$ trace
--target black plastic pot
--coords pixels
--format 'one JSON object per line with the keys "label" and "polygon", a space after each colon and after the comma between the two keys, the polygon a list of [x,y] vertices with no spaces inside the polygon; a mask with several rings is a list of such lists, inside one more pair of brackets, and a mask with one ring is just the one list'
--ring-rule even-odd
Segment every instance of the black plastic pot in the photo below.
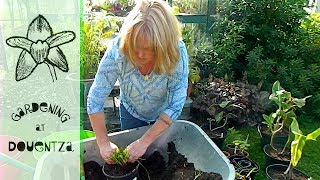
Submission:
{"label": "black plastic pot", "polygon": [[[259,124],[258,127],[258,131],[261,137],[260,141],[261,149],[263,149],[265,145],[270,144],[271,136],[271,131],[270,133],[267,129],[267,125],[265,124]],[[284,146],[286,143],[288,139],[289,133],[287,130],[284,131],[288,133],[285,135],[276,135],[275,134],[273,143],[275,144],[279,144]]]}
{"label": "black plastic pot", "polygon": [[[290,154],[288,154],[289,158],[288,160],[280,159],[273,157],[270,152],[274,150],[273,149],[270,144],[266,144],[268,145],[265,145],[263,149],[265,156],[265,166],[267,167],[268,165],[275,164],[280,164],[289,165],[290,163]],[[279,152],[280,153],[283,148],[283,145],[274,145],[274,149],[275,147]],[[287,152],[291,153],[289,148],[286,148]]]}
{"label": "black plastic pot", "polygon": [[[284,173],[288,167],[287,165],[278,164],[275,164],[267,166],[266,171],[266,176],[268,180],[285,180],[285,178],[286,178],[284,174],[281,175],[281,172]],[[296,178],[294,177],[298,175],[302,177],[303,178],[298,180],[303,180],[304,177],[307,180],[309,177],[305,174],[297,169],[293,168],[293,178],[290,180],[295,180]],[[277,176],[273,173],[275,172],[279,172],[279,176]]]}
{"label": "black plastic pot", "polygon": [[[213,142],[221,149],[222,149],[223,145],[224,142],[227,135],[227,131],[225,127],[223,127],[218,129],[215,131],[220,131],[220,134],[222,135],[218,136],[211,136],[209,133],[208,135]],[[204,125],[202,128],[208,130],[206,131],[210,131],[209,125]],[[217,126],[212,127],[214,128]]]}
{"label": "black plastic pot", "polygon": [[239,150],[237,149],[235,154],[235,145],[233,144],[227,144],[226,147],[226,151],[230,153],[230,156],[240,156],[249,157],[249,153],[247,151],[243,150]]}
{"label": "black plastic pot", "polygon": [[103,165],[102,170],[103,174],[105,175],[108,180],[132,180],[136,178],[137,179],[139,179],[139,174],[138,172],[139,164],[138,162],[136,166],[130,173],[120,176],[114,176],[107,173],[109,172],[105,172],[105,165],[107,164]]}
{"label": "black plastic pot", "polygon": [[[240,175],[247,176],[249,174],[249,176],[247,179],[251,179],[253,180],[255,176],[260,169],[260,167],[256,162],[252,160],[247,157],[241,156],[232,156],[229,158],[231,163],[234,165],[236,172],[238,172]],[[253,171],[250,174],[249,173],[250,171]],[[255,170],[251,170],[254,169],[255,167]]]}

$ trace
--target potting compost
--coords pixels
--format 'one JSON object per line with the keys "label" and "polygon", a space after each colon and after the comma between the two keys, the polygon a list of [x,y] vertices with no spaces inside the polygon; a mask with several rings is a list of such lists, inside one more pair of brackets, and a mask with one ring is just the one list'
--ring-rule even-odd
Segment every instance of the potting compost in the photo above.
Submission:
{"label": "potting compost", "polygon": [[[139,168],[139,180],[149,180],[149,176],[151,180],[164,180],[162,179],[171,180],[194,180],[195,178],[198,180],[222,180],[222,175],[215,173],[208,173],[196,170],[195,169],[193,163],[188,163],[186,158],[182,155],[178,153],[173,142],[168,143],[168,148],[167,152],[169,156],[168,163],[166,163],[162,155],[156,150],[151,156],[144,160],[139,160],[141,164]],[[87,180],[107,180],[107,179],[102,172],[102,167],[98,163],[93,161],[90,161],[84,164],[85,178]],[[146,169],[142,168],[145,167]]]}

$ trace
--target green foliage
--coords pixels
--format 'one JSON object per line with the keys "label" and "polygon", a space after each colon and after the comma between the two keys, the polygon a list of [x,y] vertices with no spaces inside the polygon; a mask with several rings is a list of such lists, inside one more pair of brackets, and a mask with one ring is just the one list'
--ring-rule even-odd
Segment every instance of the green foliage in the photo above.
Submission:
{"label": "green foliage", "polygon": [[303,150],[305,145],[308,140],[313,140],[315,141],[320,135],[320,128],[319,128],[305,136],[302,132],[299,127],[298,120],[297,122],[296,118],[292,118],[291,128],[291,132],[295,135],[294,139],[291,144],[291,157],[290,164],[288,168],[285,173],[287,177],[287,179],[291,179],[292,171],[292,166],[295,167],[296,167],[301,158]]}
{"label": "green foliage", "polygon": [[225,143],[228,144],[232,143],[236,140],[243,139],[244,137],[240,132],[232,127],[233,128],[229,128],[228,131],[227,136],[225,140]]}
{"label": "green foliage", "polygon": [[112,0],[114,1],[106,0],[100,0],[96,1],[96,4],[91,4],[91,0],[90,2],[89,0],[85,3],[86,7],[92,11],[100,11],[102,10],[114,15],[123,17],[127,15],[127,13],[131,11],[135,4],[135,1],[133,0]]}
{"label": "green foliage", "polygon": [[173,0],[173,7],[177,9],[180,13],[195,14],[200,14],[206,12],[207,2],[207,1],[188,0]]}
{"label": "green foliage", "polygon": [[124,166],[126,164],[129,157],[129,153],[128,153],[127,149],[125,149],[117,148],[114,152],[110,158],[113,162],[121,166]]}
{"label": "green foliage", "polygon": [[[222,0],[217,3],[217,15],[211,30],[212,44],[212,48],[206,52],[212,50],[211,57],[208,62],[200,61],[212,69],[211,73],[215,76],[222,77],[226,76],[232,80],[237,80],[246,79],[251,84],[257,84],[263,81],[262,88],[267,89],[272,83],[278,79],[286,89],[290,89],[293,95],[300,98],[311,94],[315,96],[320,93],[320,62],[318,58],[320,55],[320,13],[308,15],[304,9],[308,4],[308,0],[284,1],[254,0],[236,0],[232,1],[226,0]],[[318,100],[310,100],[310,108],[306,109],[315,115],[319,115],[320,111],[314,109],[319,109],[320,104]]]}
{"label": "green foliage", "polygon": [[293,166],[297,166],[298,163],[301,157],[303,151],[303,147],[304,147],[306,141],[311,140],[316,140],[320,134],[320,128],[310,133],[306,136],[304,136],[302,132],[299,128],[299,125],[296,119],[294,117],[291,126],[292,133],[296,136],[292,142],[291,147],[291,162]]}
{"label": "green foliage", "polygon": [[[213,23],[212,30],[211,34],[213,55],[212,61],[205,62],[212,70],[212,74],[219,77],[223,77],[227,75],[233,81],[236,72],[234,66],[238,69],[243,69],[241,62],[236,58],[243,53],[245,47],[242,41],[244,37],[240,34],[244,31],[245,22],[240,23],[226,18],[222,18],[217,20]],[[237,64],[237,66],[234,65]]]}
{"label": "green foliage", "polygon": [[238,139],[233,141],[233,143],[235,147],[234,154],[236,154],[237,150],[240,150],[242,152],[246,150],[247,150],[250,145],[248,142],[249,135],[248,133],[246,140],[244,140]]}
{"label": "green foliage", "polygon": [[81,56],[82,58],[80,63],[83,68],[83,74],[85,78],[92,78],[96,72],[100,61],[101,56],[105,51],[107,47],[102,41],[112,36],[116,31],[116,22],[114,18],[110,17],[108,18],[103,15],[99,17],[96,17],[91,14],[85,20],[83,27],[83,42],[84,46],[81,52],[82,54]]}
{"label": "green foliage", "polygon": [[285,126],[289,127],[291,123],[293,118],[296,119],[297,117],[295,113],[295,111],[296,107],[300,108],[304,106],[306,102],[306,99],[310,97],[310,96],[305,97],[300,99],[298,98],[292,97],[291,93],[282,88],[279,81],[277,81],[273,84],[272,89],[272,93],[269,97],[269,99],[275,103],[278,107],[276,111],[271,113],[270,115],[263,115],[263,117],[265,121],[263,123],[267,124],[268,127],[272,134],[271,138],[270,145],[273,146],[273,140],[276,133],[282,130]]}
{"label": "green foliage", "polygon": [[189,61],[189,80],[190,80],[192,84],[194,84],[200,81],[201,77],[200,76],[200,68],[194,65],[194,63]]}

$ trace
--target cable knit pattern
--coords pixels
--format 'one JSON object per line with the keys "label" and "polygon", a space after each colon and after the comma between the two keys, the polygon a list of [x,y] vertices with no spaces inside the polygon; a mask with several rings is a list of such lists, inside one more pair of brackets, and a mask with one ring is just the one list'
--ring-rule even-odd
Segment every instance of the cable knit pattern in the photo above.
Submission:
{"label": "cable knit pattern", "polygon": [[144,76],[140,73],[138,69],[131,64],[123,55],[119,50],[119,43],[120,39],[117,37],[112,41],[112,45],[106,52],[100,63],[96,76],[88,95],[87,106],[87,112],[90,114],[103,111],[103,106],[106,99],[118,78],[120,85],[120,99],[124,106],[131,115],[143,121],[155,121],[162,112],[166,113],[171,119],[176,120],[181,113],[186,97],[186,93],[188,82],[188,57],[185,45],[182,41],[179,41],[180,55],[180,60],[174,72],[170,75],[158,75],[152,72],[149,76],[149,80],[144,80]]}

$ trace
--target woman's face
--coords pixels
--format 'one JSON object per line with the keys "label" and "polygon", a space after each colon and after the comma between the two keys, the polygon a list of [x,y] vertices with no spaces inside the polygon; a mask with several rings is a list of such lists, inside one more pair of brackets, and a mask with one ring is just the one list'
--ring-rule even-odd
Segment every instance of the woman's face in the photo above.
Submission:
{"label": "woman's face", "polygon": [[155,53],[153,49],[148,45],[150,43],[143,43],[144,42],[146,41],[143,41],[142,44],[138,46],[135,50],[135,54],[138,59],[138,63],[142,65],[147,63],[151,61],[154,61],[155,57]]}

